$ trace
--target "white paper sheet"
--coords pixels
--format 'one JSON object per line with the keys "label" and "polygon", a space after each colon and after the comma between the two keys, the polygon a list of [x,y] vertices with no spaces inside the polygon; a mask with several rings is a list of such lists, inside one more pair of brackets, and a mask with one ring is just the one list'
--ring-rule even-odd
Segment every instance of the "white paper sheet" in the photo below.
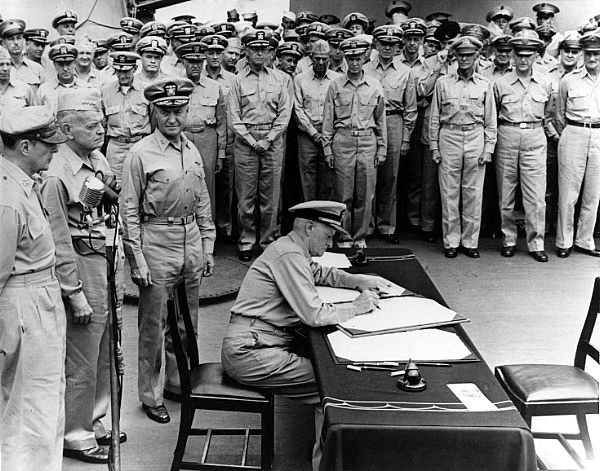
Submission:
{"label": "white paper sheet", "polygon": [[367,332],[373,332],[392,329],[403,329],[423,325],[451,322],[456,316],[455,312],[430,299],[412,296],[394,297],[380,299],[379,308],[368,314],[357,316],[339,325],[349,330],[355,330]]}
{"label": "white paper sheet", "polygon": [[485,411],[496,410],[497,406],[490,401],[481,391],[475,383],[458,383],[454,384],[446,384],[462,403],[471,411]]}
{"label": "white paper sheet", "polygon": [[[358,290],[324,286],[317,286],[316,288],[320,298],[327,303],[340,303],[353,301],[360,293]],[[412,294],[402,287],[392,282],[391,287],[387,288],[386,287],[387,293],[381,294],[382,297],[386,297],[401,296],[407,293]]]}
{"label": "white paper sheet", "polygon": [[466,359],[471,353],[459,337],[455,333],[443,331],[436,329],[421,330],[351,338],[339,330],[328,334],[329,341],[334,352],[337,357],[356,362],[395,361],[406,361],[410,358],[414,361],[445,361]]}
{"label": "white paper sheet", "polygon": [[348,258],[345,254],[341,253],[326,252],[320,257],[312,257],[313,261],[323,266],[333,267],[338,268],[348,268],[352,266]]}

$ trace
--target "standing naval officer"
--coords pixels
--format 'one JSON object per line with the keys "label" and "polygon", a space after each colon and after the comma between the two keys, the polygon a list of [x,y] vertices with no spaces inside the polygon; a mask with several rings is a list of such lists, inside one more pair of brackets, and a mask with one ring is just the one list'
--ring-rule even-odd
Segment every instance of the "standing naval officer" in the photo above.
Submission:
{"label": "standing naval officer", "polygon": [[59,144],[67,140],[58,128],[50,110],[46,107],[27,107],[16,113],[6,113],[0,116],[0,135],[5,146],[4,153],[0,158],[0,285],[0,412],[0,464],[3,471],[35,471],[39,470],[60,471],[62,467],[62,447],[64,428],[64,405],[65,375],[64,371],[66,319],[59,285],[55,273],[55,248],[46,214],[39,196],[38,172],[46,170]]}
{"label": "standing naval officer", "polygon": [[[120,200],[120,212],[123,219],[123,242],[130,266],[132,279],[140,288],[138,315],[138,394],[144,410],[149,418],[160,423],[169,422],[170,418],[163,401],[163,383],[167,392],[179,393],[179,377],[170,336],[166,335],[167,299],[176,282],[183,279],[186,287],[192,319],[197,319],[200,281],[203,275],[212,275],[214,267],[213,253],[215,234],[202,160],[197,149],[184,133],[188,104],[195,85],[190,80],[177,77],[168,77],[147,87],[143,93],[155,108],[156,129],[153,133],[134,145],[127,155],[123,170],[123,188]],[[163,343],[166,353],[165,380],[162,375]]]}

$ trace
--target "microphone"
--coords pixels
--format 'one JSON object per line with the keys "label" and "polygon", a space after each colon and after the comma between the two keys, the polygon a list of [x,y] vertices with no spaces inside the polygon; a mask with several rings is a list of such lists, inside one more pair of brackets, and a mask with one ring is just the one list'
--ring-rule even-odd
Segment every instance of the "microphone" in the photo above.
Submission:
{"label": "microphone", "polygon": [[102,199],[104,192],[104,183],[95,177],[91,176],[86,178],[79,193],[79,198],[84,208],[84,209],[81,215],[81,223],[87,225],[90,230],[94,223],[91,215],[93,209],[99,205]]}
{"label": "microphone", "polygon": [[104,183],[104,194],[102,200],[104,204],[109,206],[118,202],[119,195],[121,191],[121,187],[117,181],[115,175],[106,175],[100,170],[98,170],[95,175],[96,177]]}

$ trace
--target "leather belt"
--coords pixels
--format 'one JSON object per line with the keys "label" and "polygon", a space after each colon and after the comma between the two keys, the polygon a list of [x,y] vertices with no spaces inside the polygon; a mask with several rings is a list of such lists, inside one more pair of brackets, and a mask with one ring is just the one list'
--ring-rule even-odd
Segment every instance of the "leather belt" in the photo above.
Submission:
{"label": "leather belt", "polygon": [[544,125],[542,121],[530,122],[520,122],[518,123],[512,122],[505,120],[498,120],[498,124],[513,127],[517,127],[521,129],[531,129],[540,128]]}
{"label": "leather belt", "polygon": [[184,130],[185,132],[194,133],[202,133],[206,130],[215,127],[212,125],[191,125],[189,126],[185,126]]}
{"label": "leather belt", "polygon": [[366,136],[370,136],[374,133],[373,129],[354,129],[338,128],[337,127],[336,132],[340,132],[340,131],[348,134],[354,137]]}
{"label": "leather belt", "polygon": [[266,331],[277,332],[281,332],[290,335],[295,335],[299,327],[300,326],[292,327],[282,327],[273,325],[258,318],[254,317],[249,317],[236,314],[232,314],[230,322],[234,324],[245,325],[249,327],[255,327],[260,330]]}
{"label": "leather belt", "polygon": [[142,215],[142,223],[156,224],[161,225],[186,225],[195,221],[195,216],[193,213],[192,215],[181,217],[159,217],[147,215]]}
{"label": "leather belt", "polygon": [[385,116],[398,115],[399,115],[403,113],[403,111],[398,109],[394,110],[386,110],[385,114],[387,115]]}
{"label": "leather belt", "polygon": [[110,139],[112,139],[122,143],[134,143],[139,141],[145,137],[146,137],[145,133],[144,135],[138,135],[130,137],[118,136],[110,136]]}
{"label": "leather belt", "polygon": [[245,125],[247,129],[260,130],[271,130],[272,128],[272,124],[267,124],[269,123],[265,124],[247,124]]}
{"label": "leather belt", "polygon": [[19,274],[10,275],[6,282],[5,287],[13,287],[24,286],[31,283],[41,282],[55,279],[55,271],[54,267],[49,267],[35,272]]}
{"label": "leather belt", "polygon": [[600,128],[600,123],[584,122],[579,122],[567,119],[567,125],[570,125],[578,127],[590,128],[595,129]]}
{"label": "leather belt", "polygon": [[476,123],[472,124],[460,125],[442,123],[442,125],[440,126],[450,129],[454,130],[467,131],[473,130],[483,126],[482,124]]}

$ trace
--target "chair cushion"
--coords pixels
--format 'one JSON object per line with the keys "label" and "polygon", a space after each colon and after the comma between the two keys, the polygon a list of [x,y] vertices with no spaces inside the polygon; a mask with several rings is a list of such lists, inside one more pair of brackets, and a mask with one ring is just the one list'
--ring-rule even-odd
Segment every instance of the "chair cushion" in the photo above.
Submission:
{"label": "chair cushion", "polygon": [[573,366],[563,365],[535,364],[516,364],[500,366],[495,369],[500,373],[509,389],[524,402],[556,402],[580,400],[599,401],[598,383],[595,379],[584,371]]}
{"label": "chair cushion", "polygon": [[268,400],[268,392],[262,392],[258,389],[243,385],[239,383],[227,376],[222,367],[221,363],[203,363],[193,370],[190,378],[192,390],[192,395],[228,397],[238,399],[261,400]]}

